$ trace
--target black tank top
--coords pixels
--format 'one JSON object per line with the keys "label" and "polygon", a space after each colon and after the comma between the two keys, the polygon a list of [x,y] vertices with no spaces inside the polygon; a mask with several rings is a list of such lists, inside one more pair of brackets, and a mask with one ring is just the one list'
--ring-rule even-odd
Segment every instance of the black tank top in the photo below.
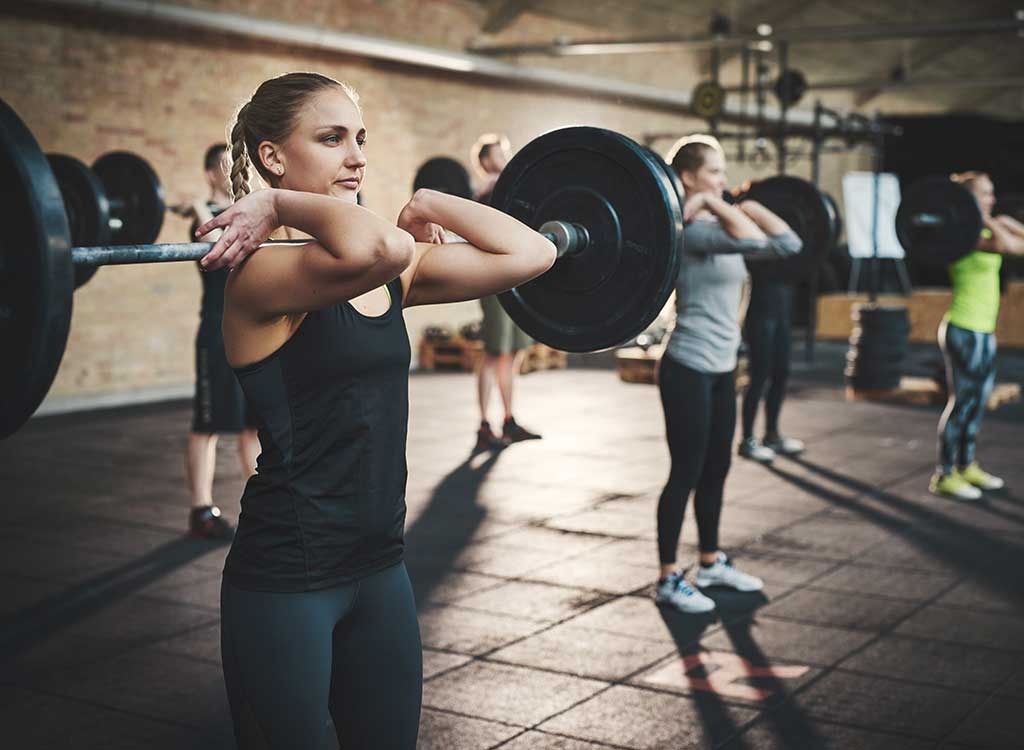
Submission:
{"label": "black tank top", "polygon": [[378,317],[362,316],[348,302],[308,314],[292,337],[281,348],[260,362],[235,370],[250,407],[256,415],[262,449],[256,470],[243,491],[237,532],[225,565],[225,575],[233,585],[254,590],[295,592],[326,588],[359,579],[402,560],[405,515],[406,451],[410,346],[402,312],[402,291],[400,278],[387,284],[391,299],[389,311]]}

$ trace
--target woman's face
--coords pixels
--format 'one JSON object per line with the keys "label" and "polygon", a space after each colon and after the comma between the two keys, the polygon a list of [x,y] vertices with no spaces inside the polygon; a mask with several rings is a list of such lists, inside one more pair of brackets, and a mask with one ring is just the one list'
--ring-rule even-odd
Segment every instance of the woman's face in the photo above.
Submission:
{"label": "woman's face", "polygon": [[341,88],[332,87],[311,97],[300,113],[296,127],[286,140],[274,149],[276,160],[268,164],[261,145],[261,157],[272,173],[275,167],[283,169],[283,174],[276,179],[276,187],[328,195],[353,203],[357,203],[357,195],[363,180],[367,163],[363,150],[365,139],[365,127],[359,110]]}
{"label": "woman's face", "polygon": [[688,171],[683,171],[680,176],[689,196],[698,192],[708,192],[720,197],[727,186],[727,176],[724,156],[718,150],[708,148],[704,153],[704,161],[701,167],[694,172]]}
{"label": "woman's face", "polygon": [[977,202],[984,217],[990,217],[991,213],[996,201],[995,197],[993,184],[989,178],[983,175],[973,180],[970,185],[970,190]]}

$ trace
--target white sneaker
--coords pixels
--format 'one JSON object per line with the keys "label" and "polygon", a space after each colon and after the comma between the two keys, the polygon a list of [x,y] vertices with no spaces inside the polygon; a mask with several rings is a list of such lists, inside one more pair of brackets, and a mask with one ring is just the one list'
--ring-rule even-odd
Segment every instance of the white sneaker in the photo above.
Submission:
{"label": "white sneaker", "polygon": [[709,612],[715,608],[715,602],[711,599],[692,587],[685,579],[683,573],[677,573],[659,581],[654,600],[659,604],[669,605],[684,613],[694,614]]}
{"label": "white sneaker", "polygon": [[805,445],[802,441],[798,439],[780,436],[776,436],[772,438],[767,437],[762,441],[762,445],[772,450],[777,454],[789,456],[801,454],[805,449]]}
{"label": "white sneaker", "polygon": [[770,448],[758,442],[754,437],[742,440],[737,451],[739,455],[763,464],[771,464],[777,454]]}
{"label": "white sneaker", "polygon": [[698,587],[703,588],[714,586],[726,586],[741,592],[753,592],[762,590],[764,585],[763,580],[755,576],[743,572],[735,568],[730,560],[723,552],[719,552],[717,561],[710,568],[700,565],[695,580]]}

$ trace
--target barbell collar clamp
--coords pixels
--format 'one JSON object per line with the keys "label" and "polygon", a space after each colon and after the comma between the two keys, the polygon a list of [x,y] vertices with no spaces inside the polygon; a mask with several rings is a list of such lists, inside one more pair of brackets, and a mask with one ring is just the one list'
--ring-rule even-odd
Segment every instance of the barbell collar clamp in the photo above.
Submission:
{"label": "barbell collar clamp", "polygon": [[558,258],[579,253],[587,247],[590,240],[589,233],[585,227],[579,224],[555,220],[546,222],[537,231],[554,244],[556,248]]}

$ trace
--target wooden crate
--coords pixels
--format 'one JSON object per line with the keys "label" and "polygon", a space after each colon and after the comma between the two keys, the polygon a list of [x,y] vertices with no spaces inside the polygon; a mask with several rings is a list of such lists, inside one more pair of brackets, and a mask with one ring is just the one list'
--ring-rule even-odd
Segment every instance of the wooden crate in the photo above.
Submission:
{"label": "wooden crate", "polygon": [[[846,399],[851,400],[876,401],[917,405],[940,405],[946,402],[947,396],[944,386],[931,378],[905,376],[901,378],[899,388],[882,390],[876,389],[856,389],[846,386]],[[986,404],[986,410],[994,411],[1004,404],[1020,401],[1021,395],[1021,386],[1017,383],[1002,382],[996,384]]]}
{"label": "wooden crate", "polygon": [[619,349],[615,353],[618,374],[621,380],[632,383],[655,383],[657,367],[663,352],[664,346],[653,346],[646,351],[638,347],[630,347]]}
{"label": "wooden crate", "polygon": [[[907,307],[911,327],[908,339],[911,343],[936,343],[939,323],[948,310],[951,302],[951,292],[947,289],[924,289],[915,289],[911,296],[885,295],[878,297],[879,304]],[[851,310],[854,304],[868,302],[868,296],[863,294],[852,295],[840,293],[822,295],[818,298],[816,338],[823,340],[848,340],[852,328]],[[995,335],[1001,347],[1024,347],[1024,281],[1010,281],[1000,301],[1000,311]]]}
{"label": "wooden crate", "polygon": [[552,369],[564,369],[567,365],[567,353],[540,343],[535,343],[529,347],[523,359],[520,368],[520,374],[526,374],[534,371]]}
{"label": "wooden crate", "polygon": [[[440,341],[421,339],[419,350],[419,367],[426,370],[445,369],[468,371],[474,371],[483,355],[483,342],[478,340],[470,340],[460,336],[456,336],[446,340]],[[539,343],[535,343],[528,348],[522,362],[520,373],[525,374],[539,370],[565,368],[567,364],[567,357],[566,353]]]}
{"label": "wooden crate", "polygon": [[[658,364],[664,352],[664,345],[657,345],[649,348],[646,352],[638,347],[629,347],[617,350],[615,354],[619,378],[625,382],[652,384],[656,383]],[[747,359],[744,355],[738,358],[735,382],[737,391],[742,392],[749,385],[749,377],[747,369]]]}
{"label": "wooden crate", "polygon": [[419,368],[427,370],[444,369],[470,371],[474,370],[482,354],[483,345],[481,341],[474,341],[458,336],[445,340],[435,340],[421,339],[419,348],[418,363]]}

